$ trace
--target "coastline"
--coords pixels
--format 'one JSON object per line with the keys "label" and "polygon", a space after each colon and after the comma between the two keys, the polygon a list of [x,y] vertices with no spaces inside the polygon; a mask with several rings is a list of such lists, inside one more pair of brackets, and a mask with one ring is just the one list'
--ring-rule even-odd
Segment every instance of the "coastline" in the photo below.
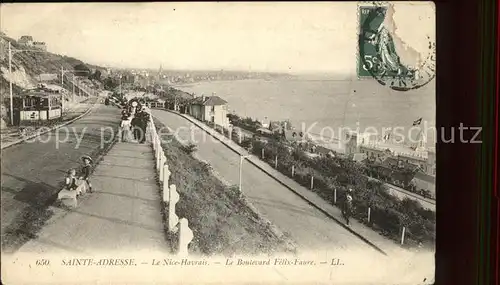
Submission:
{"label": "coastline", "polygon": [[[434,94],[431,89],[409,91],[405,96],[388,90],[377,83],[361,81],[326,80],[281,79],[267,81],[260,79],[234,80],[228,81],[202,81],[194,83],[172,85],[173,88],[192,94],[209,96],[213,93],[228,102],[228,113],[234,113],[244,118],[249,117],[263,122],[288,120],[298,130],[316,135],[321,134],[328,143],[336,143],[340,136],[340,129],[348,128],[354,131],[376,133],[380,138],[385,135],[386,130],[400,128],[400,134],[406,137],[412,136],[412,123],[420,117],[424,117],[421,125],[427,138],[427,145],[432,147],[437,137],[435,129],[435,106],[432,105]],[[384,111],[378,112],[381,107]]]}

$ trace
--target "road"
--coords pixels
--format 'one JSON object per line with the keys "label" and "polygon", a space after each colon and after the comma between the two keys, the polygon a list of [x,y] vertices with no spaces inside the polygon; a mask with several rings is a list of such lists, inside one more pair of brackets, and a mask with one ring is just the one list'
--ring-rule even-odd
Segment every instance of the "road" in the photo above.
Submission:
{"label": "road", "polygon": [[435,200],[425,198],[417,194],[412,193],[408,191],[396,186],[371,177],[365,176],[369,179],[379,181],[383,183],[387,187],[390,194],[399,198],[400,199],[408,198],[414,200],[415,200],[420,203],[420,204],[423,208],[428,209],[435,212],[436,210],[436,204]]}
{"label": "road", "polygon": [[[348,249],[362,250],[364,252],[375,252],[375,250],[301,198],[253,165],[244,161],[243,168],[242,191],[247,198],[259,211],[263,215],[284,232],[288,233],[302,250],[322,250],[327,251],[331,250]],[[193,131],[189,130],[192,124],[180,116],[160,110],[152,110],[152,114],[162,122],[175,131],[181,140],[197,142],[198,148],[196,152],[197,157],[209,162],[218,175],[231,184],[238,185],[239,181],[239,172],[240,156],[235,153],[197,127],[193,127]]]}
{"label": "road", "polygon": [[[34,236],[51,216],[51,212],[46,209],[52,204],[59,190],[67,170],[71,167],[78,167],[80,163],[80,157],[85,154],[89,155],[94,158],[102,151],[101,144],[101,130],[105,140],[109,141],[112,131],[101,128],[106,127],[118,128],[120,111],[118,108],[98,104],[90,114],[59,130],[42,135],[36,142],[22,143],[3,150],[1,159],[1,178],[2,182],[1,195],[1,224],[2,250],[7,252],[14,251]],[[57,142],[66,139],[65,129],[70,133],[66,142]]]}
{"label": "road", "polygon": [[92,175],[92,182],[95,192],[91,194],[85,194],[78,200],[78,207],[70,210],[53,207],[54,215],[37,235],[36,239],[31,240],[18,250],[17,253],[60,253],[64,254],[87,253],[98,254],[102,252],[117,251],[129,251],[146,249],[150,251],[168,253],[169,246],[165,239],[160,196],[155,178],[153,151],[150,145],[131,143],[117,142],[97,166]]}

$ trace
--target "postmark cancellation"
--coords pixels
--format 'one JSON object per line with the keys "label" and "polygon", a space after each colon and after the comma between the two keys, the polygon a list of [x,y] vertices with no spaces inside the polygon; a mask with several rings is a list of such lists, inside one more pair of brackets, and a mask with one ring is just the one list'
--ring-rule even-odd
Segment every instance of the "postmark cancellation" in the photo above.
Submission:
{"label": "postmark cancellation", "polygon": [[[425,38],[419,38],[416,40],[425,43],[425,47],[418,50],[406,43],[404,38],[398,34],[395,17],[396,9],[392,3],[374,2],[369,3],[360,3],[358,6],[358,39],[357,62],[357,75],[358,79],[374,79],[379,83],[392,89],[398,91],[406,91],[419,88],[430,82],[435,76],[436,67],[435,63],[436,57],[436,47],[432,31],[429,31]],[[422,19],[420,16],[414,24],[418,26],[418,19]],[[424,24],[421,28],[429,30]]]}

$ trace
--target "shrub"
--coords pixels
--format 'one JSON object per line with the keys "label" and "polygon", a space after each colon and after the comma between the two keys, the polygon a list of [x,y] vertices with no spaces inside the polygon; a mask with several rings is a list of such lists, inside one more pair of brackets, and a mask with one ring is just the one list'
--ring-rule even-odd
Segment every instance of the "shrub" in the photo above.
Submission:
{"label": "shrub", "polygon": [[244,138],[242,141],[241,146],[246,149],[250,149],[250,148],[254,149],[253,148],[252,140],[249,138]]}
{"label": "shrub", "polygon": [[197,145],[191,142],[189,144],[185,145],[182,146],[182,150],[188,154],[191,154],[197,150]]}

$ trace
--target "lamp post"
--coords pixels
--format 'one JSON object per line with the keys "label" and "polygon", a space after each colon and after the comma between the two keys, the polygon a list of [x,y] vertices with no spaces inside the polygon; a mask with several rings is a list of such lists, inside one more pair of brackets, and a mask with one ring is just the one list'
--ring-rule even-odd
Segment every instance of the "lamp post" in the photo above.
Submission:
{"label": "lamp post", "polygon": [[241,194],[242,190],[242,167],[244,159],[250,156],[251,155],[244,155],[246,156],[240,155],[240,159],[239,174],[239,191]]}

